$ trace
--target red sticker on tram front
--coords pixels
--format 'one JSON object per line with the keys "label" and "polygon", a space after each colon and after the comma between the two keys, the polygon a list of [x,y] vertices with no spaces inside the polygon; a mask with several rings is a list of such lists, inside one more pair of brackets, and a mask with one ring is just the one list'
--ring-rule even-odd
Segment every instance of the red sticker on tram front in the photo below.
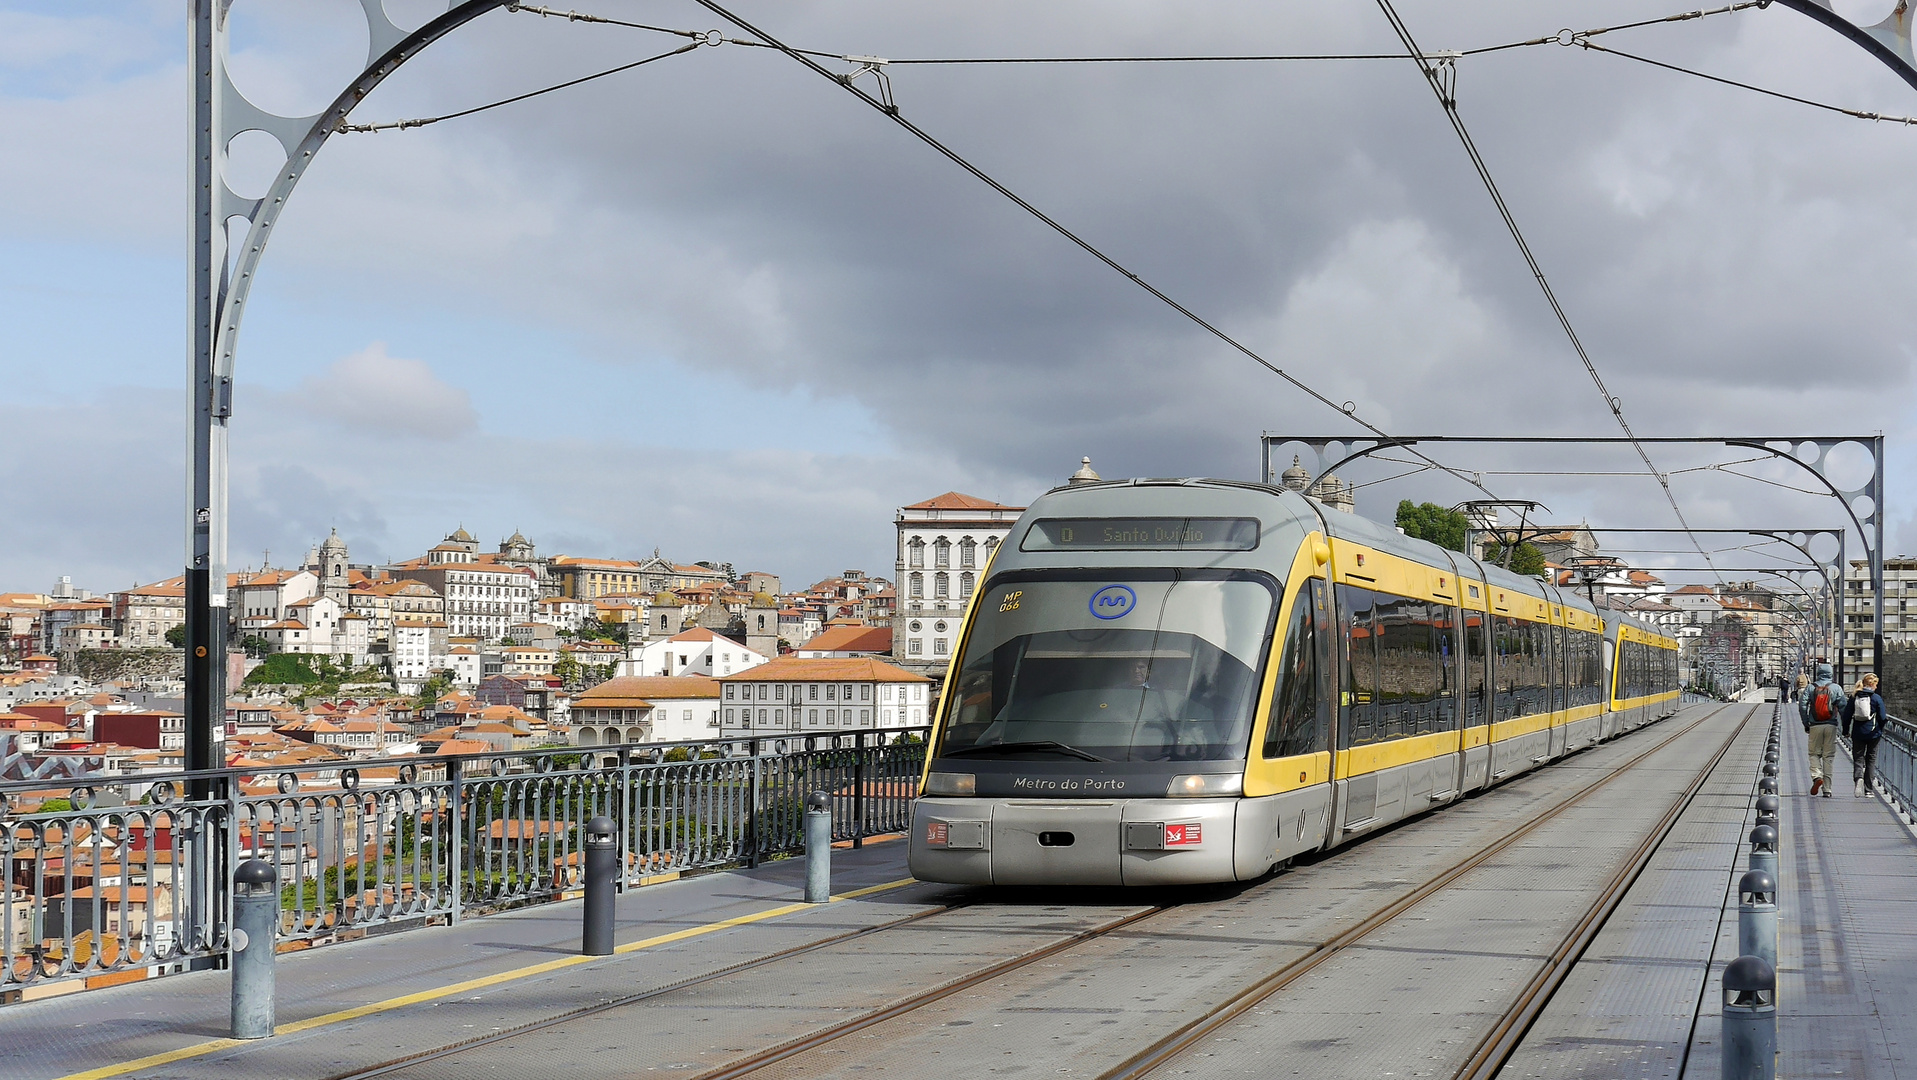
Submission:
{"label": "red sticker on tram front", "polygon": [[1166,824],[1165,829],[1165,837],[1164,842],[1166,847],[1185,846],[1198,846],[1202,840],[1202,828],[1200,823],[1188,823],[1186,824]]}
{"label": "red sticker on tram front", "polygon": [[928,822],[926,832],[926,842],[931,845],[944,846],[949,843],[949,824],[944,822]]}

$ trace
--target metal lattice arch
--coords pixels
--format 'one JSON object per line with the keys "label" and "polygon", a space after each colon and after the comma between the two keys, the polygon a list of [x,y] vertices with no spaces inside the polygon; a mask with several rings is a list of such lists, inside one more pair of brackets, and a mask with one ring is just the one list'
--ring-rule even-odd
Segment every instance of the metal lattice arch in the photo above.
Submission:
{"label": "metal lattice arch", "polygon": [[[189,0],[194,156],[190,356],[194,410],[186,524],[187,768],[200,770],[221,764],[213,745],[223,731],[225,692],[227,497],[227,429],[232,413],[233,372],[240,324],[262,254],[288,198],[324,144],[365,97],[408,60],[450,32],[495,9],[516,9],[515,0],[457,0],[416,30],[403,31],[388,16],[381,0],[357,0],[366,22],[368,51],[364,68],[321,113],[305,117],[278,116],[252,103],[234,86],[227,71],[226,24],[232,0]],[[1917,58],[1913,58],[1910,35],[1913,14],[1903,1],[1885,22],[1862,28],[1835,14],[1819,0],[1775,0],[1850,38],[1917,88]],[[235,137],[253,130],[273,136],[288,158],[264,198],[239,197],[225,181],[227,149]],[[233,222],[245,222],[243,238],[229,251]]]}

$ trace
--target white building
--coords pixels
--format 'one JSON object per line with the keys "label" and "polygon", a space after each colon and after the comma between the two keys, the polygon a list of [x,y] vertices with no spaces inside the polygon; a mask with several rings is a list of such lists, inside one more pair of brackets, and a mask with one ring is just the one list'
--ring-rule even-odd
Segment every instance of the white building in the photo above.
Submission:
{"label": "white building", "polygon": [[243,633],[252,633],[289,618],[290,605],[319,594],[319,578],[314,573],[304,570],[271,570],[248,576],[243,575],[230,599],[232,614]]}
{"label": "white building", "polygon": [[948,663],[965,605],[996,549],[1024,509],[950,491],[937,497],[900,508],[895,521],[897,532],[897,611],[892,621],[894,660],[909,670],[940,675]]}
{"label": "white building", "polygon": [[[1873,661],[1875,616],[1874,595],[1867,560],[1850,560],[1845,574],[1843,647],[1846,664],[1858,671],[1870,670]],[[1887,645],[1917,643],[1917,559],[1900,554],[1884,560],[1884,638]]]}
{"label": "white building", "polygon": [[498,641],[512,624],[529,621],[539,584],[533,570],[501,561],[500,554],[481,554],[473,537],[461,528],[424,556],[391,566],[394,576],[422,581],[436,590],[444,600],[446,621],[452,635],[477,637],[488,642]]}
{"label": "white building", "polygon": [[731,675],[768,662],[769,657],[705,628],[693,628],[666,639],[631,648],[631,658],[621,664],[620,675],[648,677],[695,675],[716,676]]}
{"label": "white building", "polygon": [[684,742],[716,737],[720,725],[718,709],[720,686],[715,680],[701,676],[619,677],[600,684],[571,699],[570,719],[572,742],[580,746],[613,745],[624,742]]}
{"label": "white building", "polygon": [[442,620],[394,618],[391,629],[390,658],[394,677],[402,693],[416,693],[438,667],[452,666],[445,662],[446,642],[446,623]]}
{"label": "white building", "polygon": [[739,674],[721,677],[721,733],[734,737],[783,731],[840,733],[851,730],[922,725],[926,720],[931,679],[875,658],[805,658],[787,655]]}

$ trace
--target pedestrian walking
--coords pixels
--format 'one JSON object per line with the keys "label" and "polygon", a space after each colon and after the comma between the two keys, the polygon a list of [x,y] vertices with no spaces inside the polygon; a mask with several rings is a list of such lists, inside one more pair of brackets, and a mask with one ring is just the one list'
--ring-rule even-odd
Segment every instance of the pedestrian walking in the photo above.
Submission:
{"label": "pedestrian walking", "polygon": [[1885,724],[1885,704],[1878,690],[1879,677],[1874,673],[1865,675],[1842,712],[1845,730],[1850,734],[1855,796],[1868,796],[1874,788],[1876,755]]}
{"label": "pedestrian walking", "polygon": [[1799,711],[1808,739],[1809,770],[1813,781],[1810,795],[1832,797],[1833,763],[1839,726],[1848,702],[1842,687],[1832,682],[1832,667],[1827,663],[1819,663],[1815,670],[1815,678],[1800,694]]}

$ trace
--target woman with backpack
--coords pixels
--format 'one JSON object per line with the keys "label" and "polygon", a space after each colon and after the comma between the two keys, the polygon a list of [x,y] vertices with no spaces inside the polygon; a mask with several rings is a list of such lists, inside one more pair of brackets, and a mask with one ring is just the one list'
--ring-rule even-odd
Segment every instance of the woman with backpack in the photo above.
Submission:
{"label": "woman with backpack", "polygon": [[1850,732],[1855,796],[1868,796],[1874,788],[1876,754],[1885,723],[1885,705],[1878,688],[1878,676],[1873,673],[1864,676],[1842,711],[1844,726]]}

